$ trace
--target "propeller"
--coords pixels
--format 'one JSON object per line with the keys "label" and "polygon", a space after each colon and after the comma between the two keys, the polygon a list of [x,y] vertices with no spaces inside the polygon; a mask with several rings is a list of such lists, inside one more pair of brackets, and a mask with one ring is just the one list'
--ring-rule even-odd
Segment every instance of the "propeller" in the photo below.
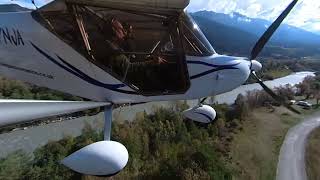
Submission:
{"label": "propeller", "polygon": [[251,73],[253,76],[266,92],[274,99],[294,113],[301,114],[298,110],[294,109],[284,98],[279,96],[275,93],[269,87],[265,85],[263,81],[257,76],[256,71],[257,71],[261,70],[262,66],[258,61],[254,60],[261,52],[274,33],[279,27],[283,21],[291,11],[298,1],[299,0],[293,0],[289,5],[282,13],[272,24],[257,42],[252,50],[250,59],[251,63]]}
{"label": "propeller", "polygon": [[252,70],[252,74],[253,76],[266,92],[274,99],[282,105],[291,111],[298,114],[301,114],[301,112],[300,112],[291,106],[286,100],[286,99],[280,96],[273,92],[273,90],[271,90],[268,86],[267,87],[264,83],[257,75],[254,70],[253,72]]}
{"label": "propeller", "polygon": [[203,104],[207,99],[209,97],[207,97],[203,98],[202,100],[200,100],[199,104]]}
{"label": "propeller", "polygon": [[270,39],[274,33],[278,28],[296,4],[299,1],[297,0],[293,0],[289,5],[283,12],[272,24],[262,36],[256,44],[252,50],[250,59],[253,60],[258,56],[266,44]]}

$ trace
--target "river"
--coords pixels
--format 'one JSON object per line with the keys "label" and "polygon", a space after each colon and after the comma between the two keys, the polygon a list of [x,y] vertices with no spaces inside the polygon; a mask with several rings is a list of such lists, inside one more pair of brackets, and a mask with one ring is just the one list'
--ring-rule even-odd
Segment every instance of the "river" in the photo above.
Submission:
{"label": "river", "polygon": [[[19,130],[4,134],[0,134],[0,157],[5,157],[8,153],[16,151],[21,149],[28,153],[32,153],[37,147],[40,147],[46,144],[50,141],[56,141],[61,139],[66,136],[73,136],[75,137],[80,135],[82,130],[86,123],[90,124],[96,129],[101,129],[103,122],[103,113],[102,113],[92,117],[82,117],[77,119],[40,126],[36,127],[32,127],[24,130]],[[154,102],[150,103],[129,107],[125,107],[116,109],[113,113],[114,119],[119,120],[127,120],[132,121],[137,113],[145,111],[148,113],[151,113],[155,107],[161,106],[166,107],[170,106],[174,103],[170,102]],[[236,98],[240,94],[244,94],[248,91],[257,90],[263,89],[257,84],[251,84],[242,86],[232,91],[215,97],[214,100],[219,103],[223,103],[232,104]],[[315,75],[311,72],[298,72],[285,77],[266,82],[267,85],[272,88],[282,86],[288,84],[294,85],[302,82],[305,77]],[[192,106],[197,104],[198,100],[188,101],[188,105]]]}

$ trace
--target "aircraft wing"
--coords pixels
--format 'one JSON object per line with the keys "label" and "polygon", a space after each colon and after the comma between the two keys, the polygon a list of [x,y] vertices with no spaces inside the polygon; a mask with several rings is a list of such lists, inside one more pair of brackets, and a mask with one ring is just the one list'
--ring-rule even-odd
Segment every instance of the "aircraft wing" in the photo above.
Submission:
{"label": "aircraft wing", "polygon": [[189,4],[191,0],[56,0],[39,9],[41,11],[59,11],[65,8],[64,3],[76,4],[80,5],[100,7],[101,7],[124,10],[129,10],[142,12],[159,13],[176,13],[177,11],[181,11],[185,9]]}
{"label": "aircraft wing", "polygon": [[0,127],[8,126],[17,124],[26,123],[37,119],[68,114],[94,108],[106,106],[110,105],[110,103],[104,102],[87,102],[65,101],[45,101],[23,100],[0,100]]}

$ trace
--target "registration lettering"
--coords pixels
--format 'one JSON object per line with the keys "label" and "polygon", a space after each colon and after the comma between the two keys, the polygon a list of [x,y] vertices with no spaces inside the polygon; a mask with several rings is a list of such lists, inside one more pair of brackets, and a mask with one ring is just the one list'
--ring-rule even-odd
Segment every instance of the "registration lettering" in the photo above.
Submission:
{"label": "registration lettering", "polygon": [[16,46],[24,46],[25,44],[20,32],[20,31],[14,28],[11,29],[6,27],[0,27],[0,44],[6,44],[6,45],[10,44]]}

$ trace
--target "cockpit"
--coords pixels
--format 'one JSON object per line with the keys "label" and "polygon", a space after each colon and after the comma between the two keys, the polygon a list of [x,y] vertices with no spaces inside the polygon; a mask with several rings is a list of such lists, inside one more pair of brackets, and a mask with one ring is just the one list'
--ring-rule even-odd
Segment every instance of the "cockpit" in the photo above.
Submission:
{"label": "cockpit", "polygon": [[183,11],[171,14],[146,12],[113,8],[68,4],[64,4],[64,8],[57,10],[43,9],[33,16],[42,24],[55,34],[63,41],[68,44],[75,50],[84,56],[92,63],[99,67],[111,75],[134,89],[145,95],[177,94],[186,92],[190,85],[186,60],[186,56],[209,56],[215,53],[215,51],[202,33],[197,25],[188,14]]}

